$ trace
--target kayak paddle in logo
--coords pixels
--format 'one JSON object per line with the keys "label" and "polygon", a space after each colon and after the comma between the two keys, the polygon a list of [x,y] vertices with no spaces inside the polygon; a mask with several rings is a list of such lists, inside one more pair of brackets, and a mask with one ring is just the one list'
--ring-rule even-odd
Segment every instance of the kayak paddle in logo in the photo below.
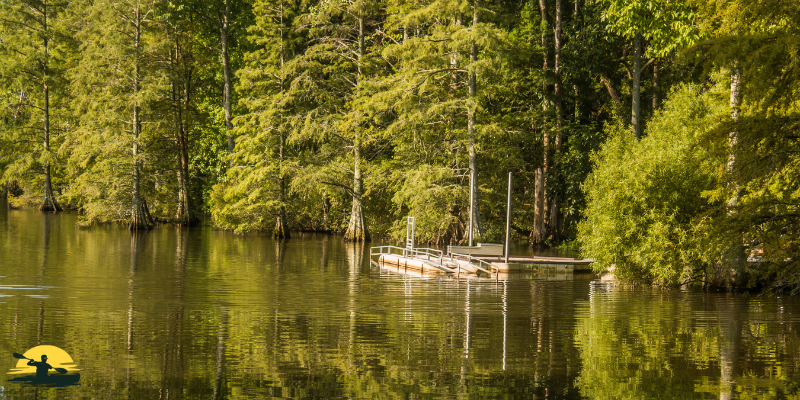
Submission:
{"label": "kayak paddle in logo", "polygon": [[18,382],[22,384],[55,387],[62,387],[78,385],[80,377],[77,366],[67,352],[55,346],[41,345],[30,349],[23,354],[13,352],[13,357],[19,360],[15,368],[11,369],[7,374],[16,376],[7,380],[10,382]]}

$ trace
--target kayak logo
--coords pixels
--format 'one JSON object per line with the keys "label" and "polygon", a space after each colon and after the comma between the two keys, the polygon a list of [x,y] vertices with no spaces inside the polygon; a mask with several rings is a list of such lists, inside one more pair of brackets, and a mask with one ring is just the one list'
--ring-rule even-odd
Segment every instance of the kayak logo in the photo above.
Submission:
{"label": "kayak logo", "polygon": [[48,345],[42,345],[30,349],[23,354],[13,353],[13,357],[18,359],[17,365],[7,373],[16,377],[8,379],[9,382],[18,382],[27,385],[32,385],[54,387],[62,387],[78,385],[80,377],[77,366],[67,352],[57,347]]}

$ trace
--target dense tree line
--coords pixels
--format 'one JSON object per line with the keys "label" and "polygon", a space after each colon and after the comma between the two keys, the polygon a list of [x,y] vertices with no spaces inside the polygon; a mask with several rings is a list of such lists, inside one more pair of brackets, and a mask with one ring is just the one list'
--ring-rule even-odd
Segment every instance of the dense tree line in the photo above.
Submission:
{"label": "dense tree line", "polygon": [[602,268],[615,265],[619,275],[666,283],[742,284],[752,255],[774,267],[759,269],[786,285],[797,284],[798,222],[797,89],[798,5],[783,0],[737,1],[695,0],[546,0],[513,2],[468,0],[314,0],[182,1],[24,0],[0,2],[0,167],[3,190],[14,206],[34,205],[43,210],[79,209],[85,224],[115,221],[143,230],[163,221],[191,225],[207,214],[214,225],[237,231],[264,230],[286,238],[295,230],[340,231],[350,240],[368,240],[371,235],[403,236],[406,214],[418,217],[418,239],[440,243],[501,240],[504,230],[506,173],[515,171],[513,233],[539,247],[574,242]]}

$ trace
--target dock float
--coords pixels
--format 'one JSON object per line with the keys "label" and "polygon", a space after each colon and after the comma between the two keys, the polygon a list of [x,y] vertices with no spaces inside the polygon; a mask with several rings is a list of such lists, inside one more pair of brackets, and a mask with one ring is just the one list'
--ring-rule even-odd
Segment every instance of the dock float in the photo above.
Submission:
{"label": "dock float", "polygon": [[408,217],[406,244],[405,248],[388,245],[370,248],[370,258],[377,256],[377,263],[392,265],[425,273],[461,273],[484,274],[497,279],[500,274],[505,275],[519,271],[529,271],[535,269],[547,269],[565,272],[591,272],[591,264],[593,260],[563,257],[521,256],[508,256],[506,262],[503,245],[479,243],[475,246],[448,246],[447,255],[441,250],[429,248],[414,248],[414,217]]}
{"label": "dock float", "polygon": [[567,271],[578,272],[592,272],[591,264],[593,263],[593,259],[585,259],[565,257],[525,256],[509,256],[506,264],[503,257],[493,256],[484,256],[478,255],[476,257],[495,266],[502,272],[511,272],[519,270],[525,270],[533,268],[549,268]]}

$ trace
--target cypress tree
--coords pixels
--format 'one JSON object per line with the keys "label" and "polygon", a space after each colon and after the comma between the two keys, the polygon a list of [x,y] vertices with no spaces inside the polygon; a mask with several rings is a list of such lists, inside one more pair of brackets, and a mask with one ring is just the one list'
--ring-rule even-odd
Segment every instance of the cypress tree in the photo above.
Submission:
{"label": "cypress tree", "polygon": [[71,197],[81,206],[88,220],[128,220],[130,230],[147,230],[153,225],[142,185],[148,177],[145,168],[156,159],[147,153],[148,141],[158,127],[147,120],[158,91],[167,92],[161,86],[166,85],[164,72],[153,67],[152,63],[156,45],[154,31],[154,6],[153,2],[127,1],[119,2],[99,1],[88,6],[78,17],[80,49],[83,57],[72,72],[72,86],[75,97],[74,107],[79,123],[68,144],[71,152],[70,162],[75,179],[70,191]]}
{"label": "cypress tree", "polygon": [[[55,111],[61,108],[64,97],[67,92],[63,72],[69,61],[70,37],[66,34],[63,17],[67,3],[59,0],[24,0],[16,2],[0,2],[0,28],[4,32],[0,45],[0,79],[9,91],[14,93],[16,98],[7,97],[7,104],[12,110],[13,122],[6,133],[15,138],[9,143],[26,143],[39,141],[37,145],[16,145],[14,152],[21,156],[8,167],[4,181],[20,181],[25,186],[36,186],[35,192],[41,190],[42,196],[39,211],[61,211],[62,209],[53,193],[52,168],[57,159],[51,145],[53,138],[59,132],[66,116]],[[33,184],[30,178],[38,168],[41,173],[41,185]],[[37,140],[30,136],[39,136]]]}

